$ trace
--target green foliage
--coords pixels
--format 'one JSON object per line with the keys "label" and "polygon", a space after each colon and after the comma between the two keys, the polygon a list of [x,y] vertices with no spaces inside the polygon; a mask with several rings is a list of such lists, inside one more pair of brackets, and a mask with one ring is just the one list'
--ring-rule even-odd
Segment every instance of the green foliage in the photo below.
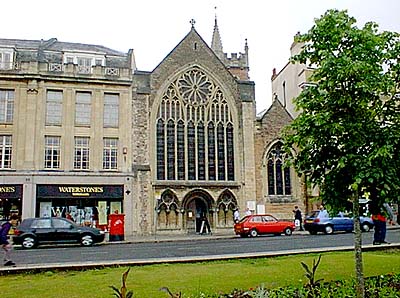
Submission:
{"label": "green foliage", "polygon": [[320,284],[323,279],[317,279],[315,278],[316,272],[320,263],[320,262],[322,255],[319,255],[317,262],[316,263],[314,258],[313,263],[313,265],[311,269],[308,267],[308,265],[303,262],[301,262],[302,267],[303,267],[306,272],[306,274],[305,275],[308,280],[307,288],[308,287],[311,289],[316,288]]}
{"label": "green foliage", "polygon": [[114,294],[113,295],[118,298],[131,298],[133,297],[133,293],[132,291],[128,291],[126,286],[126,282],[130,269],[130,267],[122,276],[122,285],[120,289],[114,286],[110,286],[110,288],[112,288],[114,292]]}
{"label": "green foliage", "polygon": [[396,95],[400,90],[400,35],[393,32],[379,32],[377,23],[369,22],[359,29],[356,25],[356,20],[348,15],[347,11],[329,10],[320,18],[315,21],[315,25],[306,33],[298,36],[296,40],[304,45],[301,52],[292,58],[293,62],[305,63],[315,68],[309,80],[311,84],[295,100],[296,107],[301,113],[285,131],[284,139],[287,152],[296,147],[297,154],[292,157],[291,162],[299,174],[306,174],[310,181],[319,186],[324,203],[334,209],[349,207],[352,198],[361,196],[365,192],[370,193],[370,198],[380,203],[398,197],[400,192],[400,99]]}

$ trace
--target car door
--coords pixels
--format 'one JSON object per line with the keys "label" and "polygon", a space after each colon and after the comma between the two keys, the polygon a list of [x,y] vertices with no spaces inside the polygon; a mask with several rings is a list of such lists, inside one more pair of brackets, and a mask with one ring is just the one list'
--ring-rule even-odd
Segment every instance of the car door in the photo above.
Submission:
{"label": "car door", "polygon": [[259,235],[264,233],[263,221],[262,217],[258,215],[254,215],[254,217],[253,215],[249,221],[249,231],[253,230],[251,229],[256,229]]}
{"label": "car door", "polygon": [[67,242],[76,241],[79,237],[79,232],[73,224],[69,221],[64,218],[54,218],[53,217],[52,222],[54,229],[54,241],[59,242]]}
{"label": "car door", "polygon": [[339,215],[338,216],[333,218],[334,225],[334,229],[337,231],[349,231],[353,230],[353,220],[347,216]]}
{"label": "car door", "polygon": [[274,234],[276,233],[280,233],[281,231],[281,229],[278,223],[277,219],[269,215],[265,215],[263,218],[264,222],[264,233]]}
{"label": "car door", "polygon": [[31,230],[36,236],[39,243],[41,242],[45,242],[52,241],[52,240],[54,236],[54,230],[51,223],[51,219],[49,218],[38,218],[33,220],[30,226]]}

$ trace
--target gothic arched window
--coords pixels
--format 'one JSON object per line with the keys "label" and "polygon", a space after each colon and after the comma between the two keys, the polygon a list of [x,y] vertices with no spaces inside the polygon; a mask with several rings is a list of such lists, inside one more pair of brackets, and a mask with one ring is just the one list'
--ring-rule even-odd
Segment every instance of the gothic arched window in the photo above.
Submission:
{"label": "gothic arched window", "polygon": [[290,170],[288,167],[284,167],[286,157],[287,157],[286,153],[282,149],[282,142],[277,142],[271,149],[267,156],[267,168],[268,190],[268,195],[291,195],[291,187]]}
{"label": "gothic arched window", "polygon": [[207,75],[199,67],[194,67],[175,79],[168,87],[164,93],[158,109],[156,124],[156,150],[157,180],[206,180],[231,181],[235,180],[234,161],[234,125],[232,121],[232,114],[221,88]]}

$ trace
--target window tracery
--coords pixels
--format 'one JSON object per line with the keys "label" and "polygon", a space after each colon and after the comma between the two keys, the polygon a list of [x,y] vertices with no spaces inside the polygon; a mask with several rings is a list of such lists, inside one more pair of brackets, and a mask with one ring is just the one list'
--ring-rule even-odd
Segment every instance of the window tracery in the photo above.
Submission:
{"label": "window tracery", "polygon": [[218,226],[221,227],[226,227],[231,226],[234,224],[233,219],[233,215],[234,211],[238,206],[236,199],[234,197],[231,192],[227,191],[225,191],[220,197],[217,201],[217,210]]}
{"label": "window tracery", "polygon": [[198,67],[193,67],[175,79],[167,88],[162,97],[158,110],[156,124],[156,150],[157,180],[208,180],[231,181],[235,179],[234,170],[234,128],[231,111],[222,90],[207,74]]}
{"label": "window tracery", "polygon": [[268,190],[268,195],[291,195],[291,189],[290,168],[284,166],[287,156],[287,155],[282,149],[282,142],[277,142],[271,149],[267,157],[267,168]]}

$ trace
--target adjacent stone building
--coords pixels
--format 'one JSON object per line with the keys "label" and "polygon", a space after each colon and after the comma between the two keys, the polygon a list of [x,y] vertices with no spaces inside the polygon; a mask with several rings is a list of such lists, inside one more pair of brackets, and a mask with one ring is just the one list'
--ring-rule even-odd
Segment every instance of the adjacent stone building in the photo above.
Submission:
{"label": "adjacent stone building", "polygon": [[282,128],[292,120],[292,116],[279,100],[275,100],[269,110],[257,118],[254,91],[254,82],[249,79],[248,49],[247,40],[243,52],[228,55],[224,52],[216,19],[211,47],[202,38],[195,29],[193,21],[189,32],[152,72],[136,70],[133,50],[123,53],[101,46],[61,42],[55,39],[37,41],[0,39],[0,217],[7,218],[13,211],[23,217],[44,216],[65,216],[68,211],[78,223],[107,229],[107,215],[116,211],[125,214],[125,234],[195,233],[200,231],[200,217],[207,217],[214,231],[232,231],[234,209],[248,208],[257,213],[269,212],[284,218],[292,218],[293,205],[303,206],[304,198],[301,182],[292,169],[283,167],[285,156],[280,150]]}

